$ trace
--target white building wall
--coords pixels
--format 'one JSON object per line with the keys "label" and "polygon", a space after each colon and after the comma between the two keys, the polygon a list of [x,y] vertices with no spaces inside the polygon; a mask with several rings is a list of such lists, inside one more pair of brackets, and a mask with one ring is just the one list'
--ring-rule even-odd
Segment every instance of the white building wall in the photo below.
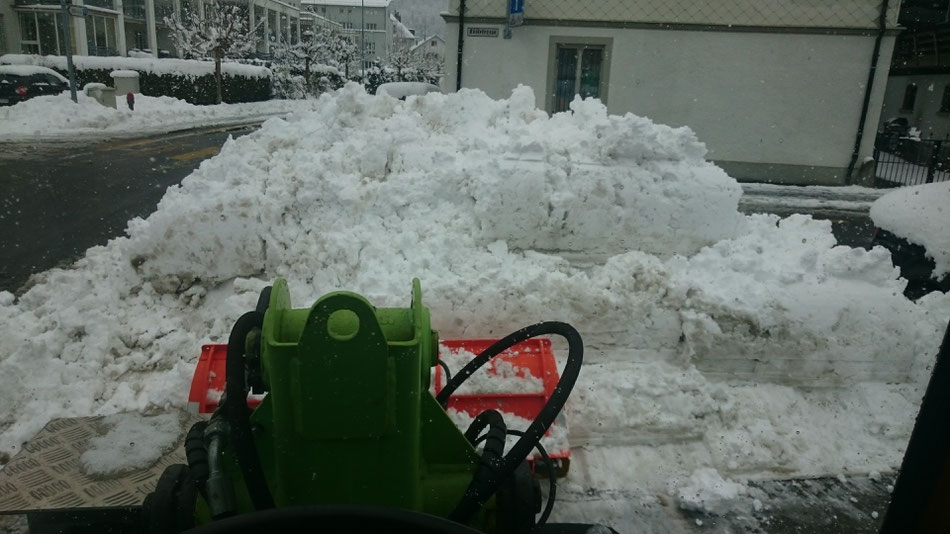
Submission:
{"label": "white building wall", "polygon": [[[561,37],[588,37],[613,39],[608,51],[609,84],[606,100],[610,114],[632,112],[672,126],[690,126],[709,149],[708,158],[719,162],[739,178],[770,179],[741,164],[770,164],[784,182],[842,183],[853,151],[874,42],[873,36],[577,27],[525,26],[514,29],[512,40],[502,39],[502,25],[471,23],[465,27],[498,28],[498,38],[466,36],[462,86],[480,88],[494,98],[506,98],[518,83],[534,87],[539,108],[551,110],[545,95],[549,88],[551,39]],[[870,108],[865,136],[858,163],[871,154],[894,38],[885,36]],[[458,25],[450,22],[447,27],[445,91],[455,91]],[[822,167],[799,176],[799,169],[782,169],[782,165]]]}
{"label": "white building wall", "polygon": [[[892,118],[903,117],[908,119],[909,125],[920,130],[922,138],[950,139],[950,112],[940,111],[944,91],[946,87],[950,86],[950,74],[923,74],[921,75],[903,75],[891,76],[888,81],[883,108],[880,119],[881,123]],[[902,107],[906,86],[914,82],[917,86],[916,102],[912,110],[904,110]]]}
{"label": "white building wall", "polygon": [[[876,27],[881,4],[880,0],[800,0],[790,2],[786,0],[718,0],[711,2],[692,0],[609,0],[586,1],[565,0],[525,1],[525,19],[615,22],[663,23],[736,26],[870,28]],[[507,11],[508,0],[466,0],[466,17],[503,17]],[[896,23],[900,2],[890,2],[888,13],[889,25]],[[449,12],[457,15],[460,0],[449,0]]]}

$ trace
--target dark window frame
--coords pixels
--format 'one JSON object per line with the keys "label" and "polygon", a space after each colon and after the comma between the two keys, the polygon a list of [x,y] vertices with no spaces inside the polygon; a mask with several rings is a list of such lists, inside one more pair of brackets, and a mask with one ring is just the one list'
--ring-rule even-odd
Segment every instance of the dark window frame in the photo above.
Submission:
{"label": "dark window frame", "polygon": [[909,112],[914,111],[918,87],[916,83],[908,83],[905,88],[900,111]]}
{"label": "dark window frame", "polygon": [[[566,48],[578,49],[578,62],[582,63],[581,59],[585,50],[597,49],[602,51],[601,56],[598,89],[598,98],[606,105],[609,100],[609,86],[612,54],[613,38],[578,36],[556,36],[550,36],[549,45],[547,80],[547,88],[545,102],[545,109],[550,113],[554,113],[557,99],[557,90],[558,60],[559,50]],[[582,68],[582,64],[578,64],[578,68]],[[575,86],[579,82],[575,79]]]}
{"label": "dark window frame", "polygon": [[939,113],[950,113],[950,83],[944,85],[944,90],[942,95],[941,104],[939,109]]}

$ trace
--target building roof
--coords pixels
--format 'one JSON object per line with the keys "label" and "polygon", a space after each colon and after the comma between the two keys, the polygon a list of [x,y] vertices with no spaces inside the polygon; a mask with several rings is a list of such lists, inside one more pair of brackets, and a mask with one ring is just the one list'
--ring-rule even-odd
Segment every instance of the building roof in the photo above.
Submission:
{"label": "building roof", "polygon": [[436,34],[428,37],[410,48],[410,52],[413,52],[432,40],[436,40],[441,41],[444,45],[445,41],[441,36]]}
{"label": "building roof", "polygon": [[353,7],[384,8],[389,7],[391,0],[302,0],[301,4],[308,5],[344,6]]}

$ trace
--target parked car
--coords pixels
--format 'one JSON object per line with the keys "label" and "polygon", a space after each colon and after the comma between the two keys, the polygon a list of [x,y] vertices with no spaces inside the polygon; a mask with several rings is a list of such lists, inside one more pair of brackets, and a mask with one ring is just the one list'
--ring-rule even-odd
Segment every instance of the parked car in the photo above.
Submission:
{"label": "parked car", "polygon": [[[872,206],[870,214],[875,226],[875,234],[871,246],[882,246],[891,252],[893,264],[900,269],[901,276],[908,281],[904,294],[913,301],[932,291],[950,292],[950,273],[945,272],[950,259],[950,182],[941,182],[898,189],[879,198]],[[938,263],[940,268],[936,277]]]}
{"label": "parked car", "polygon": [[54,70],[45,67],[22,65],[0,65],[0,105],[13,105],[37,96],[58,94],[69,89],[68,80]]}
{"label": "parked car", "polygon": [[894,152],[897,150],[902,138],[908,137],[910,130],[908,119],[904,117],[895,117],[884,122],[877,136],[876,143],[876,149]]}
{"label": "parked car", "polygon": [[432,92],[442,93],[441,89],[435,85],[422,82],[393,82],[381,84],[376,90],[375,95],[387,95],[400,100],[404,100],[409,96],[416,95],[421,96]]}

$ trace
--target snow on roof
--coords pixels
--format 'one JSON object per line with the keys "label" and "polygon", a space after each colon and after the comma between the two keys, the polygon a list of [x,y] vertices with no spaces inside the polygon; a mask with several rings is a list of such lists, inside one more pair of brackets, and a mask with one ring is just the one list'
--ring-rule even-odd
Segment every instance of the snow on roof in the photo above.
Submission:
{"label": "snow on roof", "polygon": [[0,65],[0,74],[10,74],[18,76],[29,76],[39,74],[49,74],[59,78],[63,83],[68,82],[68,80],[57,72],[49,68],[31,65]]}
{"label": "snow on roof", "polygon": [[115,70],[110,73],[110,77],[115,78],[135,78],[139,77],[139,72],[132,70]]}
{"label": "snow on roof", "polygon": [[361,7],[375,8],[382,7],[389,7],[391,0],[302,0],[301,4],[308,5],[319,5],[338,6]]}
{"label": "snow on roof", "polygon": [[870,215],[876,226],[924,247],[928,256],[935,260],[934,276],[938,278],[950,272],[950,181],[901,188],[883,196],[872,205]]}
{"label": "snow on roof", "polygon": [[424,45],[425,45],[431,41],[435,40],[440,41],[444,44],[445,40],[441,36],[437,35],[432,35],[410,48],[410,53],[415,51]]}
{"label": "snow on roof", "polygon": [[390,14],[390,19],[394,26],[394,38],[414,39],[415,37],[413,33],[401,22],[392,14]]}
{"label": "snow on roof", "polygon": [[[192,77],[214,73],[214,62],[165,58],[140,58],[113,56],[72,56],[76,69],[131,70],[156,74],[175,74]],[[0,64],[28,65],[36,67],[47,67],[62,70],[67,68],[65,56],[43,56],[24,54],[8,54],[0,56]],[[265,67],[228,62],[222,62],[222,71],[225,75],[263,78],[271,76],[271,71]]]}

